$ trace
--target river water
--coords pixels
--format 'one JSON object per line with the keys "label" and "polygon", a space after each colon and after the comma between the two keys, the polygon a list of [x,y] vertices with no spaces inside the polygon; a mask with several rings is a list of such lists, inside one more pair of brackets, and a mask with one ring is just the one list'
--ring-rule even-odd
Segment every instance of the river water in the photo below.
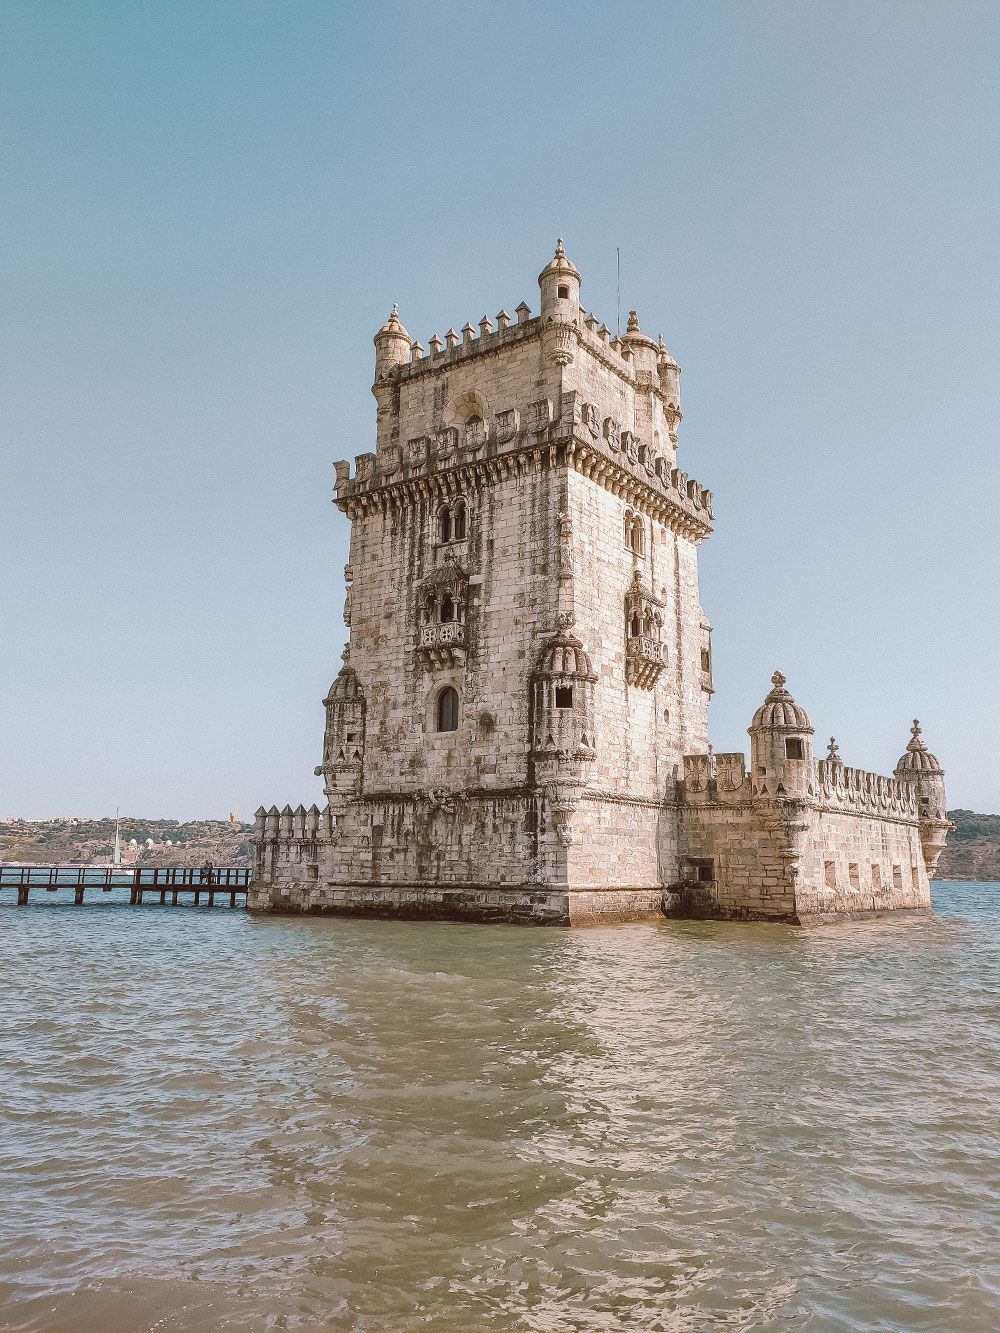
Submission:
{"label": "river water", "polygon": [[1000,1302],[1000,885],[935,884],[937,917],[818,928],[675,922],[573,931],[322,919],[252,919],[239,911],[96,904],[0,905],[0,1328],[88,1333],[195,1330],[534,1330],[818,1330],[940,1330],[979,1333],[997,1328]]}

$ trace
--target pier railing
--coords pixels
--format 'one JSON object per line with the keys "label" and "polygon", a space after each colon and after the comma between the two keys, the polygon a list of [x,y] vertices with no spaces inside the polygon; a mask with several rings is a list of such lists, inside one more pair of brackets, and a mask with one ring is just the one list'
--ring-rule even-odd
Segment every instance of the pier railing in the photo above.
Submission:
{"label": "pier railing", "polygon": [[76,905],[83,905],[87,889],[109,892],[117,888],[130,888],[130,904],[142,904],[146,893],[158,893],[160,903],[165,904],[169,893],[172,905],[178,905],[181,895],[193,895],[194,906],[200,905],[203,894],[209,906],[214,906],[216,894],[229,895],[231,907],[235,907],[238,896],[246,897],[251,875],[249,868],[229,867],[209,868],[21,865],[0,865],[0,896],[5,889],[17,889],[17,905],[27,905],[31,888],[52,892],[72,888]]}

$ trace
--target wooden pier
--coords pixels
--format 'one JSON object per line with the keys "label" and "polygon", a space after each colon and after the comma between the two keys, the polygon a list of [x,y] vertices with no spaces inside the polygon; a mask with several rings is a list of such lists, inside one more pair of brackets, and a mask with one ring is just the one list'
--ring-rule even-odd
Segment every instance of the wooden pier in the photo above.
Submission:
{"label": "wooden pier", "polygon": [[226,867],[204,870],[197,868],[128,868],[83,866],[75,867],[42,865],[22,866],[0,865],[0,900],[4,890],[16,889],[18,906],[28,905],[31,889],[53,893],[63,889],[73,889],[75,905],[84,905],[86,891],[110,893],[117,888],[129,888],[129,905],[142,905],[146,894],[161,905],[178,905],[183,894],[186,905],[215,907],[216,897],[229,898],[229,908],[236,908],[240,896],[245,907],[251,873],[249,869]]}

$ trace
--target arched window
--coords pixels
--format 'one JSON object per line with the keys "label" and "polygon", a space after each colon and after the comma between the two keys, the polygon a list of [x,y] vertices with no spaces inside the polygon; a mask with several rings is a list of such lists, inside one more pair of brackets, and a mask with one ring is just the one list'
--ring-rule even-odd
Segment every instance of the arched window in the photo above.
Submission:
{"label": "arched window", "polygon": [[638,613],[634,612],[631,618],[630,630],[631,636],[635,638],[640,637],[641,633],[641,628],[640,619]]}
{"label": "arched window", "polygon": [[457,691],[453,688],[449,687],[443,690],[438,699],[437,710],[437,731],[442,732],[454,731],[458,729],[459,708],[459,699]]}
{"label": "arched window", "polygon": [[455,619],[455,607],[453,599],[449,594],[445,594],[441,603],[440,618],[442,623],[449,623]]}
{"label": "arched window", "polygon": [[624,517],[624,543],[626,547],[632,547],[632,531],[633,517],[631,513],[627,511]]}
{"label": "arched window", "polygon": [[434,623],[436,616],[436,612],[437,606],[436,599],[433,595],[429,595],[426,600],[425,605],[425,619],[426,623],[430,624]]}
{"label": "arched window", "polygon": [[630,527],[630,542],[631,548],[635,553],[642,554],[644,550],[644,535],[642,519],[635,515]]}
{"label": "arched window", "polygon": [[451,510],[445,506],[440,512],[439,519],[440,541],[449,543],[452,539],[452,517]]}
{"label": "arched window", "polygon": [[460,500],[455,504],[453,536],[456,541],[464,540],[467,535],[467,509],[464,500]]}

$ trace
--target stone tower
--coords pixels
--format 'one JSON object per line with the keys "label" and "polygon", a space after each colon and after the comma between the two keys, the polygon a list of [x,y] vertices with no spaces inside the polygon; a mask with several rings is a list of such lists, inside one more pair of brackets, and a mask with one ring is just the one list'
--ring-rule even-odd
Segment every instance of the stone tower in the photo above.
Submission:
{"label": "stone tower", "polygon": [[642,334],[634,311],[621,339],[580,305],[581,276],[560,242],[538,279],[541,312],[533,317],[527,305],[429,340],[429,352],[411,340],[395,309],[375,337],[376,449],[337,467],[337,504],[352,523],[346,618],[351,632],[344,666],[328,697],[322,776],[339,844],[328,869],[345,882],[378,891],[470,895],[517,889],[533,916],[567,913],[567,890],[594,894],[575,904],[583,913],[634,909],[620,891],[660,895],[664,859],[676,855],[661,810],[687,752],[707,745],[707,704],[711,694],[710,627],[698,602],[697,545],[711,530],[711,495],[676,466],[680,371],[662,344]]}
{"label": "stone tower", "polygon": [[[893,781],[813,758],[811,724],[780,675],[752,722],[750,771],[742,754],[714,755],[708,743],[707,706],[712,694],[711,628],[699,603],[697,547],[712,531],[712,496],[678,467],[679,368],[662,343],[644,335],[634,310],[620,338],[580,304],[582,278],[560,242],[539,277],[540,312],[520,305],[422,344],[411,340],[395,309],[375,336],[376,449],[336,465],[336,504],[352,525],[344,616],[351,637],[328,697],[322,763],[326,809],[258,810],[258,852],[250,905],[258,910],[316,910],[570,923],[672,912],[793,919],[927,903],[927,874],[916,859],[918,798],[925,856],[940,833],[944,796],[936,761],[911,745]],[[868,894],[857,866],[864,863],[879,888]],[[895,902],[882,891],[905,879]],[[838,860],[850,840],[854,859]]]}

